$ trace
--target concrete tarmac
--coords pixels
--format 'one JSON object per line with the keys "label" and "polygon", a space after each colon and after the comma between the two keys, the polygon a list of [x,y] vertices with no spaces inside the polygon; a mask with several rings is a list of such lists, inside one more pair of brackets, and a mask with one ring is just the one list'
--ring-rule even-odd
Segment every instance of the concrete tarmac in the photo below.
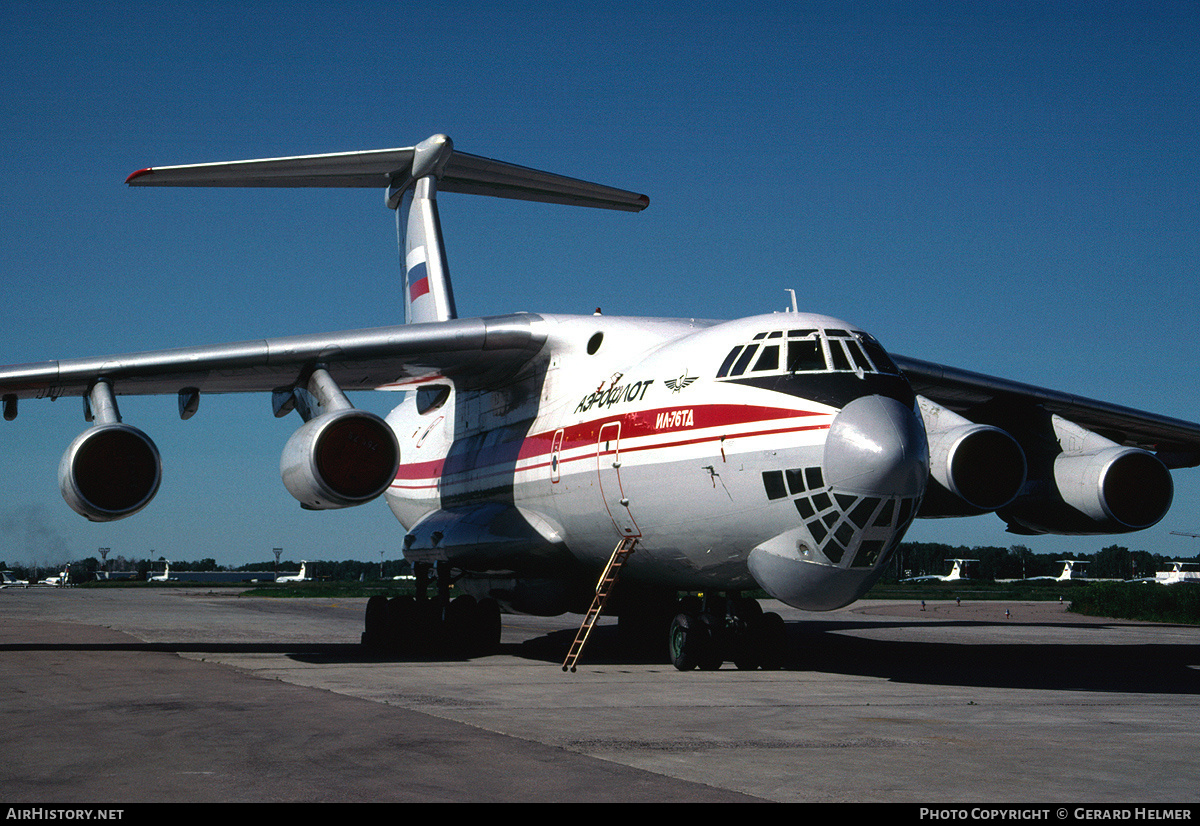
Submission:
{"label": "concrete tarmac", "polygon": [[367,655],[358,643],[365,600],[273,599],[239,596],[236,590],[167,586],[131,589],[4,589],[0,595],[0,803],[512,801],[516,802],[890,802],[924,804],[1140,804],[1194,807],[1200,794],[1195,767],[1200,706],[1200,627],[1101,620],[1073,615],[1058,603],[920,603],[861,601],[840,611],[812,615],[770,603],[788,623],[790,657],[780,671],[676,672],[669,664],[629,658],[617,644],[614,625],[603,619],[574,674],[560,668],[581,618],[506,617],[500,653],[470,660],[397,660]]}

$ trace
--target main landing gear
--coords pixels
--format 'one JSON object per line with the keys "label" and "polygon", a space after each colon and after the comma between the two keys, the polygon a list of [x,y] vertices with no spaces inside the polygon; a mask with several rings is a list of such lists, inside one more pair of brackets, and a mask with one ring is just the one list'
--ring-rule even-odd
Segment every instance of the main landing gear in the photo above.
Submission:
{"label": "main landing gear", "polygon": [[756,600],[738,596],[706,595],[703,600],[692,595],[679,601],[678,612],[670,624],[669,649],[672,662],[678,670],[687,671],[697,668],[716,671],[728,658],[740,669],[776,669],[782,667],[786,651],[786,631],[782,618],[774,612],[764,613]]}
{"label": "main landing gear", "polygon": [[419,563],[414,566],[417,587],[415,596],[404,595],[390,598],[380,595],[371,597],[367,603],[362,643],[369,649],[378,653],[402,656],[450,656],[469,657],[486,655],[498,648],[501,632],[501,612],[497,602],[489,598],[478,600],[466,594],[450,599],[449,590],[454,578],[447,566],[438,566],[436,572],[436,591],[434,595],[429,594],[431,564]]}

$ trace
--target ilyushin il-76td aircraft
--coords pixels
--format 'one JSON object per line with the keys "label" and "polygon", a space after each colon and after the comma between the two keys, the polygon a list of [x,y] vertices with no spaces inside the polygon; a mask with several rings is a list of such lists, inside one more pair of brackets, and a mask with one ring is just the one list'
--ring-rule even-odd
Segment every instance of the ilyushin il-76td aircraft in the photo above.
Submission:
{"label": "ilyushin il-76td aircraft", "polygon": [[[458,318],[436,203],[439,190],[637,212],[649,206],[646,196],[455,151],[449,138],[439,135],[407,148],[149,168],[131,174],[130,186],[371,187],[382,189],[400,230],[407,323],[393,327],[0,367],[4,416],[15,417],[19,400],[77,395],[89,426],[67,449],[60,466],[60,489],[69,506],[91,521],[127,518],[150,503],[162,479],[159,452],[147,434],[121,420],[117,398],[127,394],[176,394],[181,417],[194,415],[204,393],[269,393],[276,417],[296,411],[303,421],[281,452],[282,482],[304,509],[346,508],[383,497],[405,530],[396,539],[416,573],[417,597],[370,600],[362,641],[385,650],[422,642],[480,652],[498,643],[502,612],[593,615],[598,604],[637,638],[657,639],[679,669],[779,665],[784,641],[781,619],[745,595],[758,591],[806,611],[837,609],[863,595],[880,576],[914,518],[996,514],[1017,534],[1103,534],[1143,530],[1161,520],[1173,500],[1171,469],[1200,465],[1200,425],[888,353],[868,331],[836,318],[791,310],[730,321],[532,314]],[[345,393],[366,390],[405,391],[386,419],[353,406]]]}

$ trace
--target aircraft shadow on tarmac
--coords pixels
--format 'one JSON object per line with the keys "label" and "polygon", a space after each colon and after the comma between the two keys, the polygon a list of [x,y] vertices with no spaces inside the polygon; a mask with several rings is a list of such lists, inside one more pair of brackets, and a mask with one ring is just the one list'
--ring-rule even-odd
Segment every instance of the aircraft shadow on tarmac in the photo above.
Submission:
{"label": "aircraft shadow on tarmac", "polygon": [[[809,621],[787,624],[789,646],[783,670],[873,677],[912,684],[1159,694],[1200,695],[1200,645],[1157,644],[1123,645],[1040,643],[963,644],[867,639],[838,632],[871,629],[875,624]],[[621,646],[615,627],[598,628],[580,660],[579,667],[661,662],[670,669],[663,656],[633,657]],[[527,658],[561,662],[574,636],[573,631],[562,631],[525,642],[519,655]],[[985,622],[946,622],[959,627],[989,627],[998,624]],[[735,678],[739,671],[729,662],[720,669]],[[886,628],[903,630],[907,623],[887,622]],[[912,626],[928,629],[931,623],[923,622]]]}
{"label": "aircraft shadow on tarmac", "polygon": [[[829,622],[808,622],[789,626],[792,655],[789,667],[819,672],[884,678],[898,682],[929,685],[1194,695],[1200,694],[1200,645],[1156,644],[1133,645],[1046,643],[974,643],[964,644],[870,639],[837,633],[850,628],[860,630],[870,626]],[[946,622],[957,627],[1012,627],[1013,623]],[[888,623],[888,628],[902,630],[906,624]],[[929,623],[919,623],[919,628],[930,629]]]}
{"label": "aircraft shadow on tarmac", "polygon": [[[1131,693],[1200,695],[1200,645],[1161,644],[1125,645],[1038,643],[962,644],[870,639],[839,632],[870,630],[875,624],[809,621],[787,624],[788,647],[782,670],[873,677],[912,684]],[[467,661],[472,657],[418,652],[392,655],[372,652],[357,643],[144,643],[134,641],[97,643],[0,643],[0,651],[141,651],[183,654],[224,653],[270,653],[313,664],[439,662]],[[631,665],[659,665],[674,672],[664,653],[636,653],[620,636],[616,625],[597,626],[579,663],[580,668]],[[577,632],[566,628],[517,643],[502,644],[498,653],[528,660],[561,663]],[[943,623],[920,622],[918,626],[990,627],[996,623],[950,621]],[[718,671],[735,680],[740,672],[729,662]],[[886,628],[902,631],[906,623],[887,622]],[[641,649],[658,648],[657,642],[649,641]]]}

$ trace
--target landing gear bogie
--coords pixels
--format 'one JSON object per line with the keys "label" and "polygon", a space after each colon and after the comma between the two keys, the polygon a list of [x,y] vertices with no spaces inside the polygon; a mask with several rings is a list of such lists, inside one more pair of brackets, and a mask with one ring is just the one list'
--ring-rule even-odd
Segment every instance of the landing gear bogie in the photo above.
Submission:
{"label": "landing gear bogie", "polygon": [[701,602],[694,597],[685,597],[679,604],[679,611],[671,623],[668,640],[671,661],[678,670],[689,671],[693,669],[716,670],[727,660],[732,660],[738,669],[777,669],[782,667],[786,654],[786,628],[781,617],[774,612],[764,613],[755,599],[710,597]]}
{"label": "landing gear bogie", "polygon": [[453,657],[486,656],[499,646],[502,627],[500,606],[493,598],[477,600],[468,594],[450,598],[449,591],[453,580],[446,571],[438,570],[437,594],[427,594],[428,570],[417,572],[418,592],[416,596],[404,595],[395,597],[373,596],[368,600],[364,621],[363,644],[372,651],[398,656]]}

